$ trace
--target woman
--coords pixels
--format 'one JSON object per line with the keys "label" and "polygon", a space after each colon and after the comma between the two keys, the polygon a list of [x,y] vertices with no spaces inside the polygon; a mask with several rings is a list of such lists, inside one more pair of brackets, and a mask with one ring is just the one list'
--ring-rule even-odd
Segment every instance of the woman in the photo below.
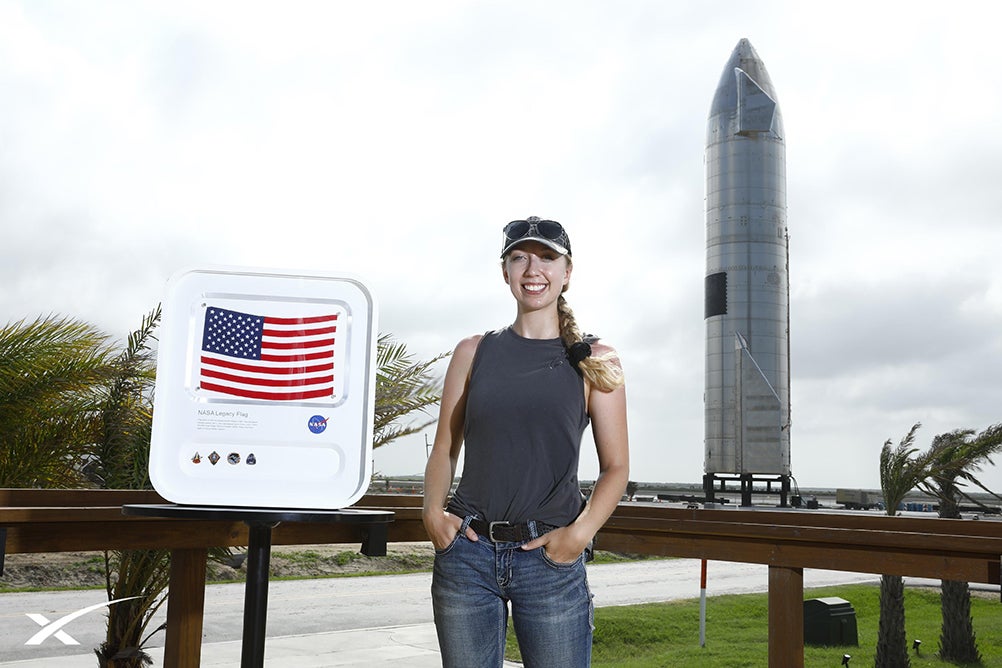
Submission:
{"label": "woman", "polygon": [[[628,447],[625,388],[616,350],[592,338],[583,339],[564,296],[572,271],[569,235],[559,223],[532,217],[507,224],[502,249],[502,274],[516,302],[516,320],[506,328],[462,340],[455,349],[445,379],[436,437],[426,468],[423,522],[436,550],[432,590],[435,620],[445,668],[488,668],[502,665],[509,603],[524,665],[549,668],[579,668],[590,665],[593,608],[585,570],[585,552],[622,497],[628,480]],[[601,471],[589,499],[582,498],[577,478],[581,439],[590,418]],[[447,498],[465,442],[463,476],[453,498]]]}

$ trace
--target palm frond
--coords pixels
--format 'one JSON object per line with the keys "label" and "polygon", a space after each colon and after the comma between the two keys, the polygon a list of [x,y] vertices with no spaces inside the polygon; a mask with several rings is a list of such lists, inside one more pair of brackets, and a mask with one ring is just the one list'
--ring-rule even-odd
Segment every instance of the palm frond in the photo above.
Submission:
{"label": "palm frond", "polygon": [[[997,498],[1002,499],[998,492],[990,490],[976,477],[986,465],[994,465],[992,457],[1002,449],[1002,424],[995,424],[978,433],[973,429],[965,428],[938,435],[933,440],[929,453],[932,475],[923,490],[938,497],[945,508],[954,508],[963,500],[984,507],[983,503],[971,496],[965,488],[971,485]],[[956,516],[955,511],[942,516]]]}
{"label": "palm frond", "polygon": [[914,446],[915,436],[922,423],[916,423],[894,448],[890,439],[885,442],[880,453],[880,482],[887,513],[892,516],[896,513],[898,507],[911,490],[924,484],[931,473],[928,454],[913,456],[919,450]]}
{"label": "palm frond", "polygon": [[150,488],[147,466],[152,418],[152,392],[155,381],[155,357],[151,343],[163,312],[158,305],[142,319],[141,326],[129,334],[126,347],[113,361],[113,376],[101,387],[100,424],[95,446],[96,462],[88,471],[90,478],[101,487],[122,489],[133,488]]}
{"label": "palm frond", "polygon": [[427,418],[429,409],[439,403],[441,395],[441,381],[433,372],[434,365],[448,356],[448,353],[438,355],[428,360],[418,360],[407,350],[406,345],[393,339],[392,335],[383,333],[379,336],[377,347],[377,368],[373,447],[379,447],[399,438],[421,431],[432,423],[433,418],[407,423],[403,422],[417,413],[424,413]]}
{"label": "palm frond", "polygon": [[78,486],[81,482],[78,463],[90,453],[96,431],[98,390],[112,375],[113,348],[108,343],[108,337],[93,327],[75,320],[50,316],[28,322],[23,320],[0,327],[0,476],[0,486],[47,487]]}

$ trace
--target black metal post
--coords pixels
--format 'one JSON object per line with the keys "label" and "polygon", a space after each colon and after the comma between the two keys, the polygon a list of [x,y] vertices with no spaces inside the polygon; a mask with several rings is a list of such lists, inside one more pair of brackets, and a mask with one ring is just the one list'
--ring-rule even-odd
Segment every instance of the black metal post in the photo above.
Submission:
{"label": "black metal post", "polygon": [[245,520],[249,528],[249,540],[247,560],[241,664],[241,668],[263,668],[266,630],[271,541],[271,531],[279,522]]}
{"label": "black metal post", "polygon": [[5,554],[6,542],[6,537],[7,529],[4,527],[0,527],[0,576],[2,576],[4,571]]}
{"label": "black metal post", "polygon": [[371,524],[369,525],[363,525],[361,529],[362,536],[361,553],[366,556],[386,556],[387,552],[387,542],[388,532],[386,524]]}
{"label": "black metal post", "polygon": [[740,478],[741,490],[741,507],[749,507],[753,505],[752,500],[752,494],[754,483],[754,477],[750,474],[741,474]]}
{"label": "black metal post", "polygon": [[715,490],[714,486],[716,478],[714,474],[710,473],[705,473],[703,477],[703,486],[706,503],[713,503],[715,500]]}

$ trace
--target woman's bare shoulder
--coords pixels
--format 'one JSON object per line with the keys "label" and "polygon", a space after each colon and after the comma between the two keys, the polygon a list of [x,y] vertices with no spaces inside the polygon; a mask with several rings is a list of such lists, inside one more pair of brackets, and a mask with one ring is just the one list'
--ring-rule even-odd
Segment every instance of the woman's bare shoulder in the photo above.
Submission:
{"label": "woman's bare shoulder", "polygon": [[615,348],[605,340],[600,339],[590,342],[592,357],[611,357],[618,358],[619,354]]}
{"label": "woman's bare shoulder", "polygon": [[455,348],[454,353],[456,355],[470,355],[475,352],[479,344],[483,337],[483,334],[474,334],[459,341]]}
{"label": "woman's bare shoulder", "polygon": [[471,365],[479,344],[483,337],[483,334],[476,334],[460,340],[453,351],[450,366],[460,366],[468,369]]}

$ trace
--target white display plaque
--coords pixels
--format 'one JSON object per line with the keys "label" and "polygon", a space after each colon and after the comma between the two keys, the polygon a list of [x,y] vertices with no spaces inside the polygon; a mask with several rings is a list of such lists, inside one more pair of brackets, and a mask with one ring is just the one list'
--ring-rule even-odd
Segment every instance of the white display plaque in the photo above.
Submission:
{"label": "white display plaque", "polygon": [[376,371],[377,311],[371,291],[356,277],[341,275],[298,275],[291,272],[225,268],[183,270],[170,278],[160,331],[149,469],[154,488],[165,499],[179,504],[256,507],[335,509],[351,505],[366,492],[370,480]]}

